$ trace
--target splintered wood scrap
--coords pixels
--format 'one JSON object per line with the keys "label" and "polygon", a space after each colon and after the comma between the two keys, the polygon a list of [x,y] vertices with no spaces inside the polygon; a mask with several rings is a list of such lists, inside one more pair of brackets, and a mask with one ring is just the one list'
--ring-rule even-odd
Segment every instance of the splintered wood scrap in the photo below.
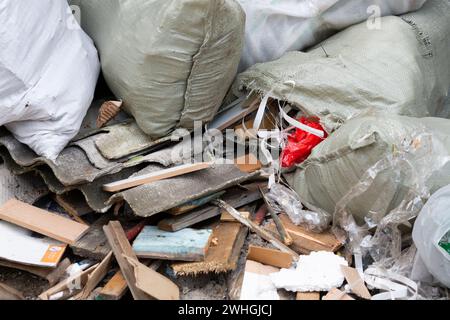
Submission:
{"label": "splintered wood scrap", "polygon": [[[291,247],[296,251],[302,254],[308,254],[313,251],[326,251],[335,252],[343,245],[334,235],[331,231],[326,231],[322,233],[316,233],[309,231],[305,228],[301,226],[297,226],[292,223],[287,215],[281,214],[279,216],[285,227],[288,233],[290,234],[294,241]],[[274,223],[269,223],[266,228],[269,232],[275,235],[277,234],[277,230]]]}
{"label": "splintered wood scrap", "polygon": [[187,164],[167,169],[161,170],[144,175],[134,177],[126,179],[103,185],[103,189],[108,192],[116,192],[151,183],[157,181],[174,177],[206,169],[211,167],[213,163],[195,163],[193,164]]}
{"label": "splintered wood scrap", "polygon": [[322,299],[323,300],[354,300],[354,298],[353,298],[344,292],[336,288],[332,288]]}
{"label": "splintered wood scrap", "polygon": [[25,299],[22,293],[15,289],[5,284],[0,282],[0,300],[25,300]]}
{"label": "splintered wood scrap", "polygon": [[277,211],[276,213],[267,198],[265,193],[261,187],[260,191],[265,204],[275,224],[279,234],[284,244],[288,246],[292,245],[293,241],[293,240],[289,233],[287,232],[283,223],[279,217]]}
{"label": "splintered wood scrap", "polygon": [[320,300],[320,292],[297,292],[296,296],[296,300],[309,301],[316,300]]}
{"label": "splintered wood scrap", "polygon": [[127,282],[129,288],[135,300],[149,300],[152,298],[141,290],[136,287],[136,280],[134,272],[134,268],[130,265],[129,261],[124,257],[127,256],[132,259],[138,259],[134,253],[130,244],[127,239],[124,231],[122,227],[118,221],[110,221],[109,224],[103,227],[104,232],[119,265],[123,275]]}
{"label": "splintered wood scrap", "polygon": [[97,128],[100,128],[107,124],[110,121],[121,112],[122,101],[105,101],[100,108],[98,116],[96,123]]}
{"label": "splintered wood scrap", "polygon": [[288,247],[267,231],[263,229],[254,223],[252,221],[241,216],[238,211],[225,202],[221,200],[215,200],[214,203],[229,212],[234,218],[264,239],[270,243],[278,249],[282,251],[291,254],[296,260],[300,256],[294,251]]}
{"label": "splintered wood scrap", "polygon": [[343,273],[347,282],[350,287],[350,290],[355,294],[364,299],[370,300],[372,297],[370,293],[364,283],[364,281],[359,274],[358,271],[354,268],[349,267],[345,266],[341,266],[342,273]]}
{"label": "splintered wood scrap", "polygon": [[[221,216],[220,220],[226,222],[234,222],[237,220],[227,212],[225,211],[223,211],[221,215]],[[251,215],[250,212],[246,211],[239,211],[240,214],[247,219],[249,219]]]}
{"label": "splintered wood scrap", "polygon": [[292,256],[289,254],[278,250],[250,245],[247,257],[247,259],[261,263],[267,265],[279,268],[284,268],[288,269],[292,266],[293,260]]}
{"label": "splintered wood scrap", "polygon": [[169,300],[174,300],[179,299],[179,289],[172,281],[155,271],[139,262],[131,246],[119,221],[111,221],[108,225],[104,226],[104,230],[109,243],[112,249],[120,268],[134,299],[139,300],[148,300],[152,299]]}
{"label": "splintered wood scrap", "polygon": [[112,250],[107,256],[97,267],[93,272],[88,275],[87,281],[82,291],[73,298],[76,300],[86,300],[99,283],[105,277],[109,270],[111,263],[113,254]]}
{"label": "splintered wood scrap", "polygon": [[62,281],[51,288],[40,294],[39,297],[42,300],[59,300],[64,298],[68,298],[80,291],[88,279],[89,274],[90,274],[96,269],[99,264],[95,264],[89,268]]}
{"label": "splintered wood scrap", "polygon": [[86,233],[89,228],[88,226],[82,224],[49,212],[14,199],[10,199],[4,206],[0,208],[0,219],[4,220],[8,222],[22,227],[60,241],[69,244],[73,244]]}
{"label": "splintered wood scrap", "polygon": [[185,262],[175,263],[170,265],[177,276],[194,275],[212,273],[223,273],[233,270],[237,267],[237,263],[239,256],[247,235],[248,229],[237,222],[223,222],[213,229],[213,233],[212,238],[218,240],[211,243],[204,261],[198,262]]}
{"label": "splintered wood scrap", "polygon": [[[59,195],[54,195],[53,199],[76,221],[83,224],[88,225],[80,216],[86,214],[84,211],[80,212],[75,208],[73,204],[69,203],[63,196]],[[92,212],[92,209],[90,209],[88,213]]]}

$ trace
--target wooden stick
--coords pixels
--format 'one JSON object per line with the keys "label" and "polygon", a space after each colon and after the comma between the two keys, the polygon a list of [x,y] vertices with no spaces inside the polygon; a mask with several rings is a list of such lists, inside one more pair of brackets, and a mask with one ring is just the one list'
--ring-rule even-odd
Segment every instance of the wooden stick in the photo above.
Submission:
{"label": "wooden stick", "polygon": [[246,226],[251,230],[270,243],[278,249],[282,251],[291,254],[296,260],[299,256],[297,253],[288,247],[283,243],[277,239],[272,235],[248,219],[246,219],[240,215],[238,211],[225,202],[221,200],[215,200],[214,203],[227,211],[238,221]]}
{"label": "wooden stick", "polygon": [[280,235],[281,239],[285,245],[289,246],[293,244],[293,240],[289,233],[286,231],[285,227],[282,222],[278,215],[274,210],[270,204],[266,196],[261,187],[260,186],[260,191],[263,199],[272,218],[276,226],[277,230]]}
{"label": "wooden stick", "polygon": [[116,192],[127,189],[135,187],[153,182],[194,172],[206,169],[211,167],[212,163],[195,163],[193,164],[187,164],[167,169],[162,170],[148,174],[140,176],[130,178],[118,181],[112,183],[106,184],[103,187],[104,190],[110,192]]}

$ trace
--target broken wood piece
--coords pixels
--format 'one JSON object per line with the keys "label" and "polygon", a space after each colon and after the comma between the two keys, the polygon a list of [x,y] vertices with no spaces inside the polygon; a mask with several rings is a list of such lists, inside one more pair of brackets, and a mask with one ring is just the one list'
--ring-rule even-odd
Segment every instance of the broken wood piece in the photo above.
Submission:
{"label": "broken wood piece", "polygon": [[286,230],[284,225],[280,218],[278,216],[278,212],[275,212],[271,205],[270,201],[267,198],[262,188],[260,188],[260,191],[265,204],[275,224],[277,230],[283,243],[288,246],[292,245],[293,241],[292,237],[290,235]]}
{"label": "broken wood piece", "polygon": [[150,296],[159,300],[180,300],[180,292],[178,287],[170,280],[159,273],[141,263],[137,259],[126,256],[125,257],[128,261],[134,268],[134,272],[136,280],[136,287],[138,288]]}
{"label": "broken wood piece", "polygon": [[148,174],[118,181],[112,183],[106,184],[103,187],[104,190],[110,192],[116,192],[146,184],[165,179],[182,175],[206,169],[211,167],[212,163],[196,163],[192,164],[187,164],[167,169],[162,170]]}
{"label": "broken wood piece", "polygon": [[89,274],[94,271],[98,264],[95,264],[89,268],[66,279],[52,287],[47,290],[39,295],[40,300],[58,300],[62,298],[68,298],[76,294],[77,292],[81,291],[88,279]]}
{"label": "broken wood piece", "polygon": [[188,202],[180,206],[178,206],[167,211],[170,214],[176,216],[193,210],[208,203],[213,200],[219,198],[226,193],[224,192],[226,191],[220,191],[222,192],[215,193],[202,198],[191,201]]}
{"label": "broken wood piece", "polygon": [[[287,215],[281,213],[279,216],[284,225],[287,232],[289,233],[293,240],[291,247],[293,249],[299,253],[304,254],[308,254],[313,251],[324,251],[335,252],[343,245],[334,235],[331,231],[326,231],[322,233],[316,233],[309,231],[305,228],[301,226],[297,226],[292,223]],[[277,229],[273,222],[268,224],[266,228],[271,232],[276,235]]]}
{"label": "broken wood piece", "polygon": [[0,282],[0,300],[23,300],[25,299],[22,293],[15,289],[5,284]]}
{"label": "broken wood piece", "polygon": [[278,250],[250,245],[247,257],[247,259],[261,263],[265,265],[273,266],[273,267],[289,269],[292,265],[293,261],[292,255]]}
{"label": "broken wood piece", "polygon": [[139,258],[145,258],[180,261],[204,261],[212,237],[212,230],[208,229],[203,229],[199,230],[187,228],[176,232],[169,232],[158,229],[156,226],[146,226],[135,240],[132,247],[134,251]]}
{"label": "broken wood piece", "polygon": [[252,221],[259,226],[260,225],[261,225],[267,215],[268,211],[267,207],[264,203],[257,211]]}
{"label": "broken wood piece", "polygon": [[235,159],[235,165],[242,171],[247,173],[251,173],[259,170],[263,167],[261,163],[254,155],[250,153]]}
{"label": "broken wood piece", "polygon": [[111,251],[104,260],[99,264],[95,270],[88,275],[87,281],[84,287],[80,293],[75,296],[74,300],[86,300],[92,292],[100,282],[106,275],[109,270],[111,263],[113,254]]}
{"label": "broken wood piece", "polygon": [[100,128],[107,124],[110,121],[116,116],[120,113],[121,107],[123,102],[121,101],[105,101],[101,106],[99,110],[99,112],[96,123],[97,128]]}
{"label": "broken wood piece", "polygon": [[[120,300],[124,296],[128,289],[127,283],[120,269],[113,276],[100,291],[98,295],[99,300]],[[156,271],[161,266],[162,262],[160,259],[155,261],[151,262],[149,266],[151,269]]]}
{"label": "broken wood piece", "polygon": [[129,288],[135,300],[150,300],[151,298],[149,295],[137,287],[136,286],[136,280],[134,270],[134,268],[125,257],[126,256],[137,261],[137,258],[133,251],[131,246],[127,239],[124,231],[119,221],[110,221],[109,224],[103,227],[104,231],[115,256],[123,275],[127,282]]}
{"label": "broken wood piece", "polygon": [[221,273],[233,270],[237,267],[237,262],[247,234],[247,229],[237,222],[223,222],[213,229],[212,238],[218,239],[217,240],[215,245],[212,241],[205,257],[204,261],[198,262],[190,262],[174,263],[171,266],[177,276],[194,275],[212,273]]}
{"label": "broken wood piece", "polygon": [[104,300],[120,300],[124,296],[128,289],[127,283],[120,270],[118,270],[102,289],[99,294],[99,299]]}
{"label": "broken wood piece", "polygon": [[355,294],[364,299],[370,300],[372,297],[365,284],[363,279],[360,276],[358,272],[355,268],[348,267],[343,265],[342,264],[341,269],[349,286],[350,286],[350,290]]}
{"label": "broken wood piece", "polygon": [[334,288],[328,292],[322,299],[323,300],[354,300],[353,298],[344,292],[336,288]]}
{"label": "broken wood piece", "polygon": [[[214,205],[210,205],[182,215],[171,218],[162,219],[158,224],[158,228],[162,230],[174,232],[196,224],[217,216],[221,214],[224,210]],[[262,197],[259,191],[250,191],[234,190],[231,192],[227,192],[222,199],[234,207],[239,208],[258,200]]]}
{"label": "broken wood piece", "polygon": [[[221,215],[221,216],[220,220],[224,222],[236,222],[237,220],[226,211],[223,211]],[[244,218],[249,219],[250,217],[250,212],[246,211],[239,211],[239,212]]]}
{"label": "broken wood piece", "polygon": [[214,203],[226,210],[238,221],[246,226],[251,230],[270,243],[278,249],[282,251],[290,254],[296,259],[298,259],[299,255],[276,238],[271,234],[254,223],[252,221],[241,216],[238,211],[229,205],[225,202],[221,200],[215,200]]}
{"label": "broken wood piece", "polygon": [[296,299],[297,300],[309,301],[314,300],[320,300],[320,292],[297,292]]}
{"label": "broken wood piece", "polygon": [[22,227],[47,236],[54,239],[70,244],[74,243],[82,236],[86,233],[89,227],[80,223],[71,220],[27,204],[18,200],[12,199],[0,208],[0,219],[4,220]]}

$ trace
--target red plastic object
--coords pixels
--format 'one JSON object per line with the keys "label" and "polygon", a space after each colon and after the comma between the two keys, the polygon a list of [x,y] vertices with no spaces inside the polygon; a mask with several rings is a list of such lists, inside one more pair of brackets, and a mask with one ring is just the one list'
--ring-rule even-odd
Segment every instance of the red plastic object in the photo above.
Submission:
{"label": "red plastic object", "polygon": [[294,133],[288,136],[288,141],[287,145],[282,152],[281,157],[281,163],[283,168],[287,168],[291,167],[296,164],[303,162],[311,153],[312,149],[324,140],[328,135],[320,124],[318,120],[301,117],[299,120],[301,123],[313,128],[321,130],[324,132],[324,139],[317,136],[297,128]]}

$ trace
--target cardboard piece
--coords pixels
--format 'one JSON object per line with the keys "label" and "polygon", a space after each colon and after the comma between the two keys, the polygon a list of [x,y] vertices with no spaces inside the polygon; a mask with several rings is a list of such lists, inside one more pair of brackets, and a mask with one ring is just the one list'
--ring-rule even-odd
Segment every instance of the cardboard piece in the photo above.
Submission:
{"label": "cardboard piece", "polygon": [[264,265],[255,261],[247,260],[245,270],[243,282],[241,290],[240,300],[279,300],[280,298],[275,287],[272,282],[269,275],[272,273],[276,273],[280,269],[269,266]]}
{"label": "cardboard piece", "polygon": [[0,258],[10,261],[31,266],[50,267],[56,267],[61,259],[66,248],[66,245],[52,239],[46,238],[41,238],[33,237],[30,231],[15,225],[9,223],[5,221],[0,221]]}
{"label": "cardboard piece", "polygon": [[341,266],[341,269],[344,275],[346,280],[350,287],[352,292],[360,297],[365,299],[370,300],[372,297],[370,293],[364,283],[364,281],[360,276],[357,270],[354,268],[349,267],[345,266]]}

